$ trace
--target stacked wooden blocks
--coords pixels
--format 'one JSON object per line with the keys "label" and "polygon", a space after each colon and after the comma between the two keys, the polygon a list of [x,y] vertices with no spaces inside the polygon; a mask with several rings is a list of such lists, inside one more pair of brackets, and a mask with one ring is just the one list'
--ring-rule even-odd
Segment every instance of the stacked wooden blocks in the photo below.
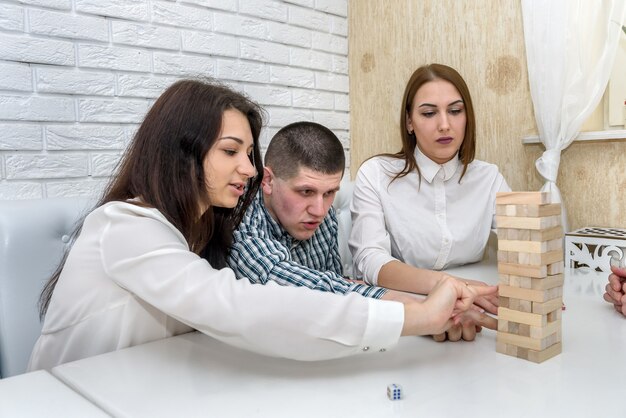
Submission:
{"label": "stacked wooden blocks", "polygon": [[497,352],[514,356],[539,363],[561,353],[561,325],[563,270],[563,231],[560,225],[561,204],[550,204],[548,194],[541,192],[512,192],[510,193],[498,193],[496,199],[496,219],[498,230],[498,262],[500,306],[498,312]]}

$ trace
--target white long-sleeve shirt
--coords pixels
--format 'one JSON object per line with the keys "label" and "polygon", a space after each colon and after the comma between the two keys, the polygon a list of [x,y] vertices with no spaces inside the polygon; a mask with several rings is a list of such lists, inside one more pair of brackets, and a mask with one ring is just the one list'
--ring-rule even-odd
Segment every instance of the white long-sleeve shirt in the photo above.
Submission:
{"label": "white long-sleeve shirt", "polygon": [[357,294],[339,295],[274,284],[254,285],[247,280],[236,280],[231,269],[214,269],[206,261],[190,251],[183,236],[159,211],[122,202],[112,202],[94,210],[85,220],[81,233],[73,246],[51,300],[41,335],[34,348],[28,370],[48,368],[67,362],[187,332],[196,329],[221,341],[267,355],[304,360],[313,360],[341,357],[366,351],[370,353],[389,348],[397,343],[404,320],[403,304],[366,298]]}
{"label": "white long-sleeve shirt", "polygon": [[393,176],[401,171],[405,160],[388,157],[375,157],[363,163],[357,174],[351,208],[353,223],[349,243],[353,257],[356,276],[375,286],[381,266],[393,260],[397,260],[416,267],[438,270],[478,261],[482,258],[491,229],[495,227],[495,198],[497,192],[511,190],[495,165],[475,160],[469,164],[463,179],[459,182],[463,167],[457,157],[442,165],[435,163],[416,149],[416,159],[421,172],[421,183],[416,170],[392,182]]}

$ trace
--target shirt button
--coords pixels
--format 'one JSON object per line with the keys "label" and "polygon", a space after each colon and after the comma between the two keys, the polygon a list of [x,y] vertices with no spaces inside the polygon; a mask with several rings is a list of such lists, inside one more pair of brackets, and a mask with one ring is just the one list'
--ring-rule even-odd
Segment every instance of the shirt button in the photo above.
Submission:
{"label": "shirt button", "polygon": [[371,348],[368,346],[366,346],[362,348],[362,351],[366,352],[367,351]]}

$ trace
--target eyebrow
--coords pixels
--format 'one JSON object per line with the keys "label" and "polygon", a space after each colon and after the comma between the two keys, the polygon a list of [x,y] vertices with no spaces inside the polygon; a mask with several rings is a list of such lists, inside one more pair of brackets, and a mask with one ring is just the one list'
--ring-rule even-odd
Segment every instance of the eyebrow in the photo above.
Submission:
{"label": "eyebrow", "polygon": [[[424,103],[418,106],[419,107],[438,107],[434,104],[426,103]],[[457,100],[448,104],[447,106],[451,106],[459,103],[463,103],[463,101],[464,100],[460,99],[458,100]]]}

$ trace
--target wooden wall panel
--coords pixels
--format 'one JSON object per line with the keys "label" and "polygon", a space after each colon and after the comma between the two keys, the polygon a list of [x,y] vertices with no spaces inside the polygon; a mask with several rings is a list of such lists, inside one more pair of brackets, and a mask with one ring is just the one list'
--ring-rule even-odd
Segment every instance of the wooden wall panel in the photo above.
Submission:
{"label": "wooden wall panel", "polygon": [[[400,101],[406,81],[417,67],[426,63],[437,62],[455,67],[465,78],[473,97],[477,119],[477,158],[497,164],[513,190],[536,190],[542,183],[534,167],[534,161],[542,152],[543,146],[523,145],[520,138],[537,133],[528,84],[520,1],[516,0],[457,1],[453,0],[349,0],[349,60],[351,127],[351,170],[353,177],[361,162],[376,153],[397,151],[400,147],[399,124]],[[558,184],[562,189],[572,228],[588,225],[626,227],[626,203],[621,195],[626,194],[626,143],[610,143],[598,144],[575,144],[563,154]]]}

